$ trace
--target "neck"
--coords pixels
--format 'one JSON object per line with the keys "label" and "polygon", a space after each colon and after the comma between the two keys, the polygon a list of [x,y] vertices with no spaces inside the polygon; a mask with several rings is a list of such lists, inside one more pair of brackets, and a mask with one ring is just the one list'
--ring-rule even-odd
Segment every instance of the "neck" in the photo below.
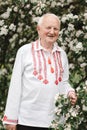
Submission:
{"label": "neck", "polygon": [[53,48],[53,43],[48,42],[48,43],[44,41],[44,42],[40,40],[40,42],[41,46],[47,50],[47,51],[51,52]]}

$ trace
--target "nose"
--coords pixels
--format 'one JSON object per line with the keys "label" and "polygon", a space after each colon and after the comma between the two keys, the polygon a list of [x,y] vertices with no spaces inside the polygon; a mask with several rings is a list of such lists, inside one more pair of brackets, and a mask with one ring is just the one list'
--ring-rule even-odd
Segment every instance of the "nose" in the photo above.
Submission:
{"label": "nose", "polygon": [[54,34],[54,30],[55,32],[54,28],[51,28],[50,33],[53,34]]}

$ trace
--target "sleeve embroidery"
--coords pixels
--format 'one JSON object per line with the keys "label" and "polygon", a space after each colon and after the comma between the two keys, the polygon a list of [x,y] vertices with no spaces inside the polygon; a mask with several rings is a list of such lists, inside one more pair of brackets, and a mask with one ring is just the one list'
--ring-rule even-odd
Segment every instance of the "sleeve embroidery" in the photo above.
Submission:
{"label": "sleeve embroidery", "polygon": [[13,123],[17,123],[18,121],[19,120],[7,119],[9,118],[5,115],[3,118],[3,121],[12,122]]}

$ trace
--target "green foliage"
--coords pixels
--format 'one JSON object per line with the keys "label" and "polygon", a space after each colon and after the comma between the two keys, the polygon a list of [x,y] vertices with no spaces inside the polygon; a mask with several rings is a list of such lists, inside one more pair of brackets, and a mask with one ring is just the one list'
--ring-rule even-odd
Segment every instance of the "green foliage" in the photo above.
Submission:
{"label": "green foliage", "polygon": [[53,130],[77,130],[81,129],[82,130],[87,129],[87,117],[86,119],[87,111],[87,86],[84,85],[84,87],[80,86],[82,87],[78,87],[77,92],[78,99],[76,104],[74,106],[71,104],[69,99],[64,95],[56,95],[55,100],[55,104],[56,108],[55,109],[55,120],[53,120],[51,128],[53,128]]}
{"label": "green foliage", "polygon": [[[37,39],[38,37],[36,30],[36,24],[40,16],[45,13],[50,12],[54,13],[54,14],[58,15],[61,21],[61,26],[60,35],[58,41],[58,43],[67,53],[69,61],[70,77],[70,82],[72,85],[76,90],[78,94],[78,100],[77,105],[80,106],[79,111],[82,111],[82,114],[78,113],[76,117],[72,119],[70,123],[75,122],[79,120],[79,117],[83,118],[78,127],[79,128],[75,128],[73,125],[71,130],[77,130],[81,128],[81,130],[87,130],[86,119],[87,112],[86,112],[82,109],[84,104],[85,109],[86,107],[87,109],[87,90],[83,88],[85,87],[83,86],[87,87],[87,54],[86,56],[87,50],[87,20],[87,16],[86,7],[87,1],[85,0],[48,0],[0,0],[0,119],[2,118],[4,111],[9,85],[10,80],[13,66],[15,58],[16,53],[19,47],[23,45],[31,42]],[[66,113],[68,109],[72,106],[68,106],[64,105],[65,109],[61,106],[61,112]],[[59,124],[61,125],[53,129],[55,130],[63,130],[64,125]],[[0,129],[3,130],[2,122],[0,120]],[[63,99],[62,103],[66,102],[66,98],[64,99]],[[75,108],[73,109],[76,109],[76,105]]]}

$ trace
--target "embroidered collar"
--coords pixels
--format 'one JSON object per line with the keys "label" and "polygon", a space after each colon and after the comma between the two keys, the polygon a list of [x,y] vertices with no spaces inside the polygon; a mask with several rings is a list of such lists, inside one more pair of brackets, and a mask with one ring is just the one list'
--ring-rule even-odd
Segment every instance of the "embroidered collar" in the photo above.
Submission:
{"label": "embroidered collar", "polygon": [[[55,75],[55,80],[54,82],[57,86],[58,82],[61,82],[62,78],[63,70],[61,58],[59,48],[56,43],[53,48],[54,54],[53,52],[54,65],[55,63],[54,68],[51,63],[51,60],[52,59],[47,58],[50,59],[47,61],[45,55],[44,54],[43,47],[41,46],[39,41],[38,40],[32,44],[32,49],[33,63],[34,67],[33,74],[34,75],[40,80],[42,80],[44,84],[48,84],[49,82],[47,71],[47,68],[50,64],[50,70],[52,71],[49,71]],[[43,64],[42,66],[41,58],[42,56]],[[39,64],[39,67],[37,67],[37,64]],[[50,61],[49,63],[48,61],[49,61],[50,60]],[[36,53],[35,51],[36,49]]]}
{"label": "embroidered collar", "polygon": [[[63,50],[58,46],[57,42],[55,42],[53,46],[52,53],[57,51],[60,52]],[[38,48],[35,48],[35,51],[42,50],[46,51],[46,49],[45,48],[41,46],[40,41],[40,40],[39,38],[36,42],[38,41]]]}

